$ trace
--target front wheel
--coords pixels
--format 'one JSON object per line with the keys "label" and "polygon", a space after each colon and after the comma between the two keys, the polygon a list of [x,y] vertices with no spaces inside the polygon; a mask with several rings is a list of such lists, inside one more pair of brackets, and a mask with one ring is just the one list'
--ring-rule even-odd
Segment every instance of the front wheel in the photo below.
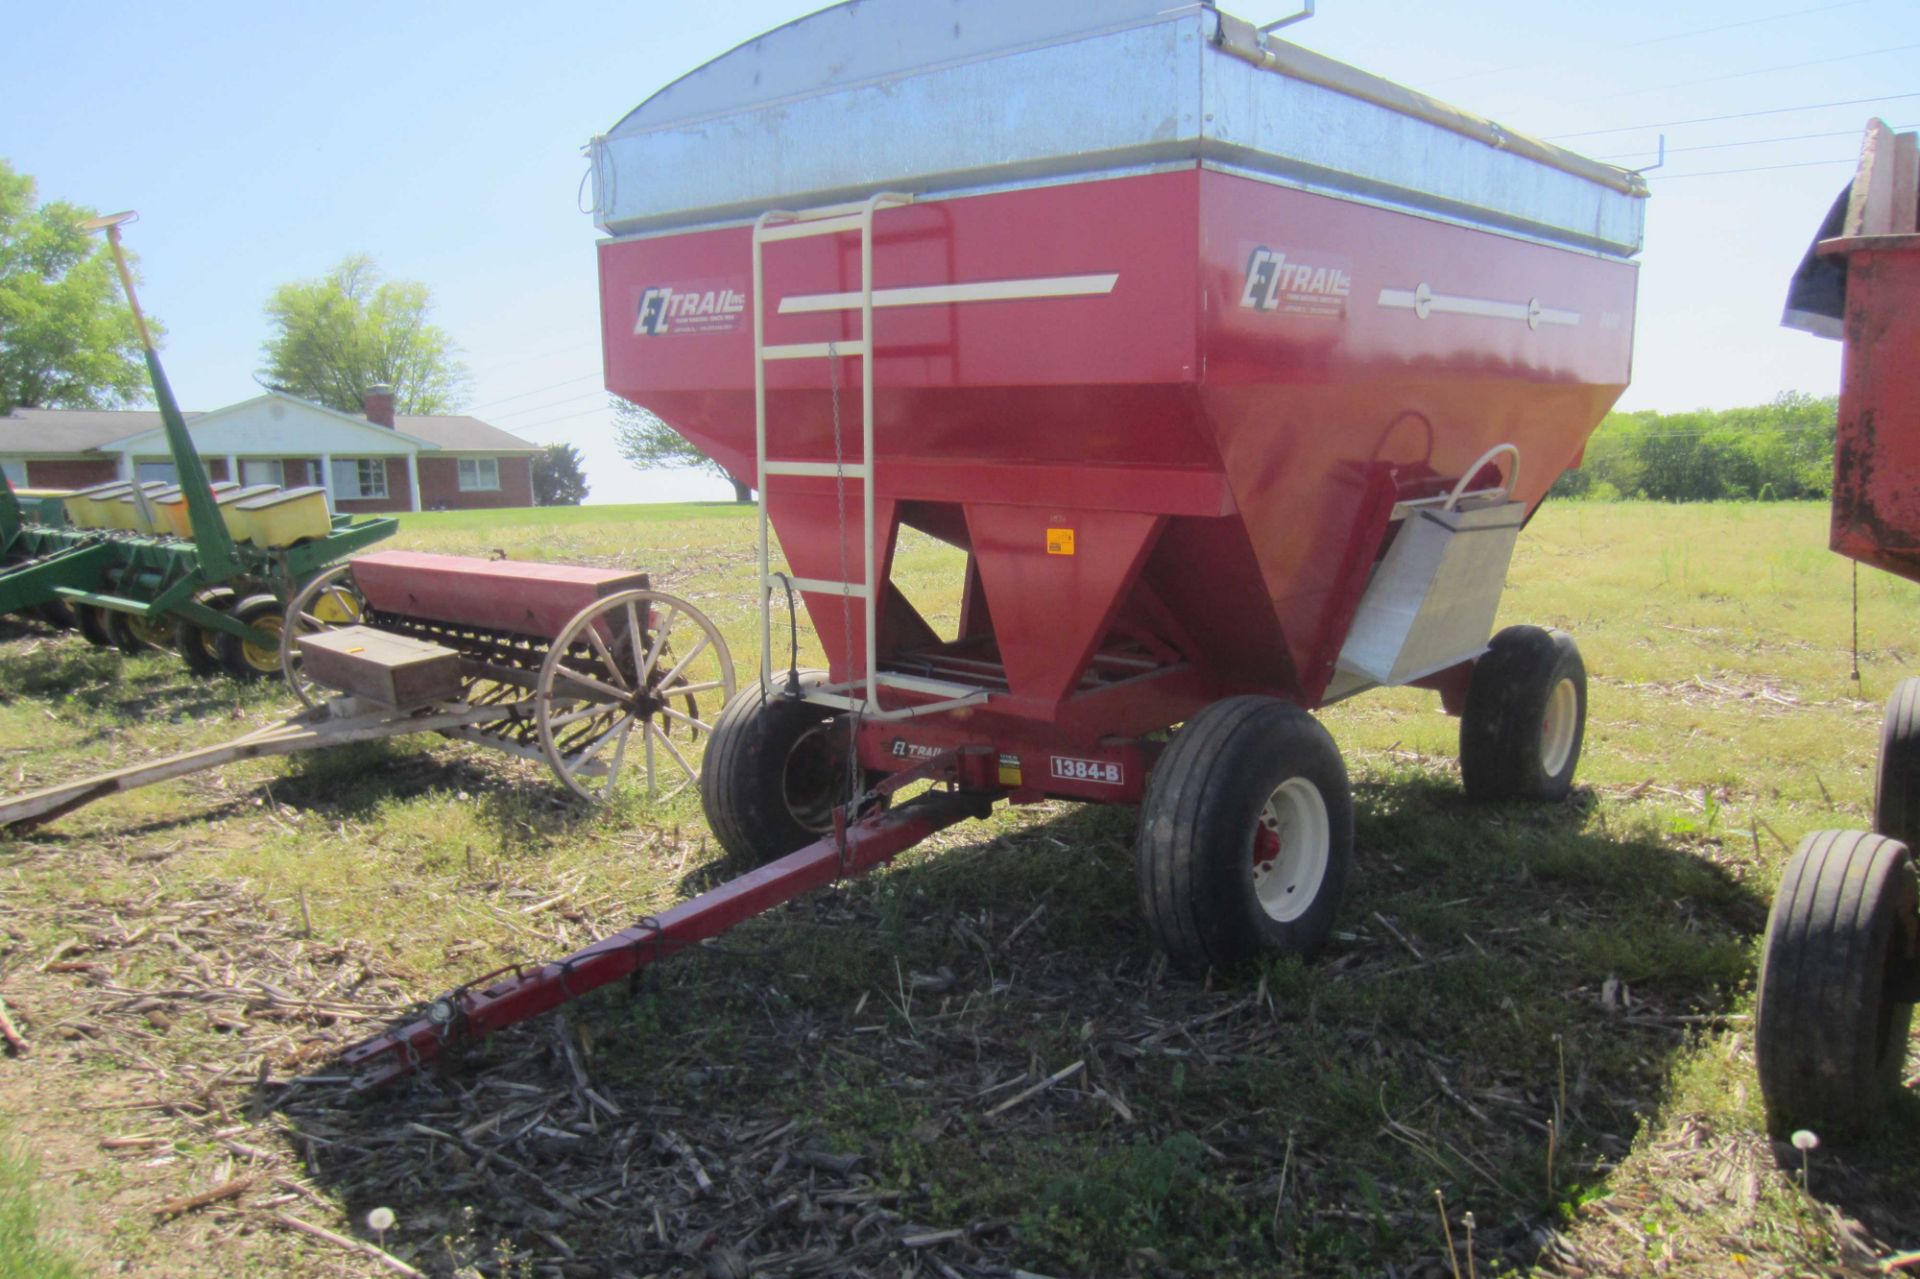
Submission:
{"label": "front wheel", "polygon": [[1904,843],[1910,848],[1920,846],[1920,679],[1908,678],[1897,687],[1886,708],[1877,763],[1874,802],[1874,829],[1880,834]]}
{"label": "front wheel", "polygon": [[243,598],[231,608],[230,614],[234,619],[273,638],[267,643],[262,644],[228,632],[221,632],[216,642],[222,666],[235,677],[250,681],[266,678],[279,673],[280,667],[278,638],[284,624],[282,604],[270,593]]}
{"label": "front wheel", "polygon": [[1460,762],[1465,793],[1474,801],[1526,800],[1559,801],[1569,794],[1583,743],[1587,704],[1587,681],[1584,665],[1573,639],[1564,632],[1531,626],[1513,626],[1498,632],[1472,669],[1466,705],[1460,723]]}
{"label": "front wheel", "polygon": [[1232,966],[1266,955],[1313,955],[1329,937],[1344,893],[1352,858],[1353,808],[1346,769],[1332,737],[1310,714],[1290,704],[1266,697],[1241,696],[1212,704],[1182,726],[1152,772],[1141,812],[1136,849],[1137,884],[1142,913],[1159,944],[1174,963],[1189,973]]}
{"label": "front wheel", "polygon": [[[757,680],[748,684],[721,710],[706,750],[700,785],[703,809],[714,835],[729,855],[746,864],[763,864],[797,850],[832,831],[833,811],[853,798],[856,784],[851,739],[841,711],[786,695],[782,678],[768,697]],[[802,672],[802,687],[823,681],[821,672]]]}
{"label": "front wheel", "polygon": [[1916,910],[1916,871],[1907,846],[1882,836],[1858,831],[1819,831],[1805,837],[1786,869],[1770,913],[1761,964],[1755,1034],[1759,1081],[1775,1128],[1856,1129],[1874,1118],[1901,1081],[1915,999],[1920,988],[1920,910]]}

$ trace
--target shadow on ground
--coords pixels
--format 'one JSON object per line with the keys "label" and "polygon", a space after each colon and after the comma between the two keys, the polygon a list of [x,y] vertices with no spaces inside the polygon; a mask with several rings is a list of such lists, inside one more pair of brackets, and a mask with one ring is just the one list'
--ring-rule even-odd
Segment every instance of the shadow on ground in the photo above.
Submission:
{"label": "shadow on ground", "polygon": [[384,1205],[401,1217],[398,1239],[423,1269],[578,1274],[999,1274],[1012,1265],[1050,1273],[1426,1274],[1445,1259],[1435,1189],[1455,1221],[1472,1212],[1479,1265],[1533,1266],[1580,1204],[1599,1193],[1701,1030],[1724,1025],[1749,982],[1765,899],[1709,860],[1644,833],[1606,831],[1581,800],[1548,810],[1468,807],[1450,783],[1410,771],[1361,781],[1358,868],[1341,935],[1322,958],[1194,982],[1168,975],[1134,915],[1130,812],[1062,807],[951,832],[887,873],[789,905],[651,973],[633,990],[597,994],[481,1046],[463,1068],[370,1098],[319,1083],[278,1100],[294,1143],[357,1214]]}

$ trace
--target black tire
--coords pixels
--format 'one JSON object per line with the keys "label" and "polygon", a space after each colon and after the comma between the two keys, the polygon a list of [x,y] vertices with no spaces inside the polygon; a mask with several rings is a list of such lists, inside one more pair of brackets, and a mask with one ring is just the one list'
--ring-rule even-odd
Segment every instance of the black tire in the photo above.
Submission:
{"label": "black tire", "polygon": [[74,611],[64,600],[56,599],[39,606],[34,612],[44,622],[57,630],[71,630],[77,625]]}
{"label": "black tire", "polygon": [[1511,800],[1559,801],[1569,794],[1583,744],[1587,704],[1587,672],[1571,635],[1532,626],[1512,626],[1494,635],[1488,651],[1474,665],[1460,728],[1460,761],[1465,794],[1476,802]]}
{"label": "black tire", "polygon": [[1920,846],[1920,679],[1910,678],[1902,681],[1888,702],[1883,721],[1876,772],[1873,825],[1876,832],[1914,848]]}
{"label": "black tire", "polygon": [[1760,1085],[1776,1132],[1807,1126],[1819,1131],[1856,1129],[1874,1118],[1901,1081],[1913,1011],[1920,925],[1913,860],[1906,846],[1874,833],[1824,830],[1807,836],[1789,863],[1772,906],[1762,958],[1757,1006],[1756,1053]]}
{"label": "black tire", "polygon": [[[785,677],[775,679],[775,696],[765,699],[757,678],[741,689],[720,713],[705,752],[700,779],[701,800],[710,828],[728,855],[746,864],[760,865],[799,849],[832,829],[832,809],[851,798],[847,734],[837,726],[842,718],[837,710],[783,696]],[[820,672],[802,672],[803,687],[825,679]]]}
{"label": "black tire", "polygon": [[131,615],[116,609],[103,609],[103,624],[111,643],[123,653],[132,656],[150,651],[151,647],[146,638],[136,633],[131,624]]}
{"label": "black tire", "polygon": [[250,681],[279,675],[281,670],[277,639],[280,628],[284,625],[284,606],[272,595],[262,594],[242,598],[228,611],[235,619],[268,632],[276,638],[273,644],[263,648],[227,632],[220,632],[216,645],[222,667],[237,678]]}
{"label": "black tire", "polygon": [[1150,775],[1137,833],[1136,868],[1140,909],[1154,937],[1176,966],[1190,973],[1229,968],[1264,955],[1312,956],[1329,937],[1347,884],[1352,857],[1353,811],[1347,772],[1337,747],[1323,726],[1299,707],[1264,696],[1239,696],[1211,704],[1180,728]]}
{"label": "black tire", "polygon": [[95,648],[114,648],[114,641],[107,628],[107,611],[97,606],[83,603],[75,607],[76,624],[84,638]]}
{"label": "black tire", "polygon": [[[183,617],[174,622],[173,644],[192,673],[204,677],[217,675],[224,670],[218,643],[221,632],[203,629]],[[195,597],[197,602],[223,612],[231,607],[237,595],[231,588],[217,587],[201,592]]]}

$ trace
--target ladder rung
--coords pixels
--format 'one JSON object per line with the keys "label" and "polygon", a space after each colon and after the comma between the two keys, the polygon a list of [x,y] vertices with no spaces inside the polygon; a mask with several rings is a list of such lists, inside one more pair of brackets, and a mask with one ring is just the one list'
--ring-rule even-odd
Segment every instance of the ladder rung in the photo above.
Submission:
{"label": "ladder rung", "polygon": [[865,480],[868,476],[868,469],[864,463],[847,463],[767,460],[763,468],[763,474],[770,476],[810,476],[841,477]]}
{"label": "ladder rung", "polygon": [[882,671],[876,675],[876,681],[882,686],[907,691],[951,697],[962,697],[988,691],[976,685]]}
{"label": "ladder rung", "polygon": [[762,359],[767,360],[826,358],[830,356],[857,357],[866,355],[866,342],[851,341],[770,345],[762,348]]}
{"label": "ladder rung", "polygon": [[866,599],[868,592],[864,584],[795,577],[784,579],[777,575],[771,575],[765,580],[768,587],[782,587],[785,580],[790,580],[793,587],[798,590]]}
{"label": "ladder rung", "polygon": [[763,226],[758,232],[757,241],[762,244],[780,241],[861,230],[865,220],[862,213],[833,215],[821,218]]}

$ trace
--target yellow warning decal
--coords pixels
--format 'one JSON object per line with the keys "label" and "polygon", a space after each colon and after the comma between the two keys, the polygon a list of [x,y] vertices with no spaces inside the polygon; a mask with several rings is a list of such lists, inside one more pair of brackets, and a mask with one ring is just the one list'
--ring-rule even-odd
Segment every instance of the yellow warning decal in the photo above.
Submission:
{"label": "yellow warning decal", "polygon": [[998,780],[1000,785],[1017,787],[1023,784],[1023,778],[1020,759],[1017,755],[1001,754],[998,758]]}
{"label": "yellow warning decal", "polygon": [[1075,531],[1070,528],[1048,528],[1047,533],[1047,553],[1051,555],[1062,555],[1071,556],[1075,554]]}

